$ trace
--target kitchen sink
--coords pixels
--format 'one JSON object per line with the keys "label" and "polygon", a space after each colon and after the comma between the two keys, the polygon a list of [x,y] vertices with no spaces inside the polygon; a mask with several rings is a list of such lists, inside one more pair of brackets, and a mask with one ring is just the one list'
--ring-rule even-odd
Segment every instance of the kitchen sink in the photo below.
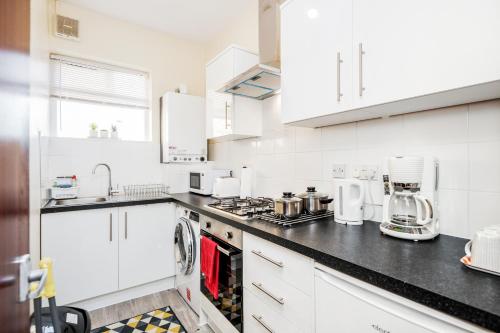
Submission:
{"label": "kitchen sink", "polygon": [[59,199],[54,201],[54,206],[64,206],[81,205],[99,203],[103,203],[108,201],[109,199],[105,197],[91,197],[87,198],[66,199]]}

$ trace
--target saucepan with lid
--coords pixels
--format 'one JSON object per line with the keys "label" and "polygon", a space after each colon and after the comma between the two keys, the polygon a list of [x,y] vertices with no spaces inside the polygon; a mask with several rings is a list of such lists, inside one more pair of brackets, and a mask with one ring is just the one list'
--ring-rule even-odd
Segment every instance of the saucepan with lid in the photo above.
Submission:
{"label": "saucepan with lid", "polygon": [[303,200],[294,196],[293,196],[292,192],[283,192],[283,196],[280,198],[274,200],[274,208],[275,214],[288,218],[296,218],[302,213],[303,209]]}
{"label": "saucepan with lid", "polygon": [[328,206],[333,200],[333,198],[329,198],[328,194],[320,193],[316,191],[315,187],[307,187],[307,191],[303,193],[298,194],[296,197],[301,199],[303,202],[303,208],[307,213],[312,214],[319,214],[324,213],[328,210]]}

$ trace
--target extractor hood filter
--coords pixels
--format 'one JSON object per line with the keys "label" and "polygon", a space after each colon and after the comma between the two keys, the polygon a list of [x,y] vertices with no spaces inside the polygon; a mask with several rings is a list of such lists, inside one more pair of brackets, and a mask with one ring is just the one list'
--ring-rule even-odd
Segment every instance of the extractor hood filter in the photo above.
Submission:
{"label": "extractor hood filter", "polygon": [[280,88],[280,73],[279,69],[260,64],[253,67],[247,71],[237,76],[218,91],[241,96],[249,97],[262,100],[278,92]]}

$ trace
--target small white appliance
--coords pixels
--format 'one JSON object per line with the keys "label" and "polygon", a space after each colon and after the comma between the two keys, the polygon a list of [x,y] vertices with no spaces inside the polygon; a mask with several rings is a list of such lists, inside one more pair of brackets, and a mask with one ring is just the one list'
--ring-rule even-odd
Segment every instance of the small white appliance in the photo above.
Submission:
{"label": "small white appliance", "polygon": [[177,224],[175,230],[174,245],[174,249],[176,264],[176,269],[175,286],[179,293],[196,314],[200,315],[200,248],[199,244],[200,234],[200,217],[198,213],[191,211],[183,206],[177,205],[176,212]]}
{"label": "small white appliance", "polygon": [[382,233],[399,238],[418,241],[432,239],[439,235],[438,194],[439,164],[435,157],[413,156],[397,156],[388,159],[386,169],[383,176],[384,187],[383,220],[380,229]]}
{"label": "small white appliance", "polygon": [[362,182],[357,179],[334,179],[334,219],[337,223],[353,225],[363,225],[363,206],[365,194],[364,188]]}
{"label": "small white appliance", "polygon": [[226,169],[205,169],[207,170],[189,171],[189,191],[193,193],[204,195],[212,195],[213,191],[214,185],[215,180],[220,177],[231,177],[231,171]]}
{"label": "small white appliance", "polygon": [[160,98],[161,163],[198,163],[207,161],[207,143],[205,131],[205,105],[203,97],[189,95],[171,92],[168,92]]}
{"label": "small white appliance", "polygon": [[214,183],[212,196],[218,199],[240,197],[240,181],[238,178],[230,177],[219,177],[215,179]]}

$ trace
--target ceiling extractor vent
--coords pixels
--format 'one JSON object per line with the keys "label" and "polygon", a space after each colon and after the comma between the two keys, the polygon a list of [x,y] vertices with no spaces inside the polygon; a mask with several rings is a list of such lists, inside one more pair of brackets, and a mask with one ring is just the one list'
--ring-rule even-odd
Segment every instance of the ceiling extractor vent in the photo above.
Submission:
{"label": "ceiling extractor vent", "polygon": [[69,39],[78,40],[79,38],[79,22],[78,20],[63,16],[59,15],[57,15],[57,17],[56,36]]}

